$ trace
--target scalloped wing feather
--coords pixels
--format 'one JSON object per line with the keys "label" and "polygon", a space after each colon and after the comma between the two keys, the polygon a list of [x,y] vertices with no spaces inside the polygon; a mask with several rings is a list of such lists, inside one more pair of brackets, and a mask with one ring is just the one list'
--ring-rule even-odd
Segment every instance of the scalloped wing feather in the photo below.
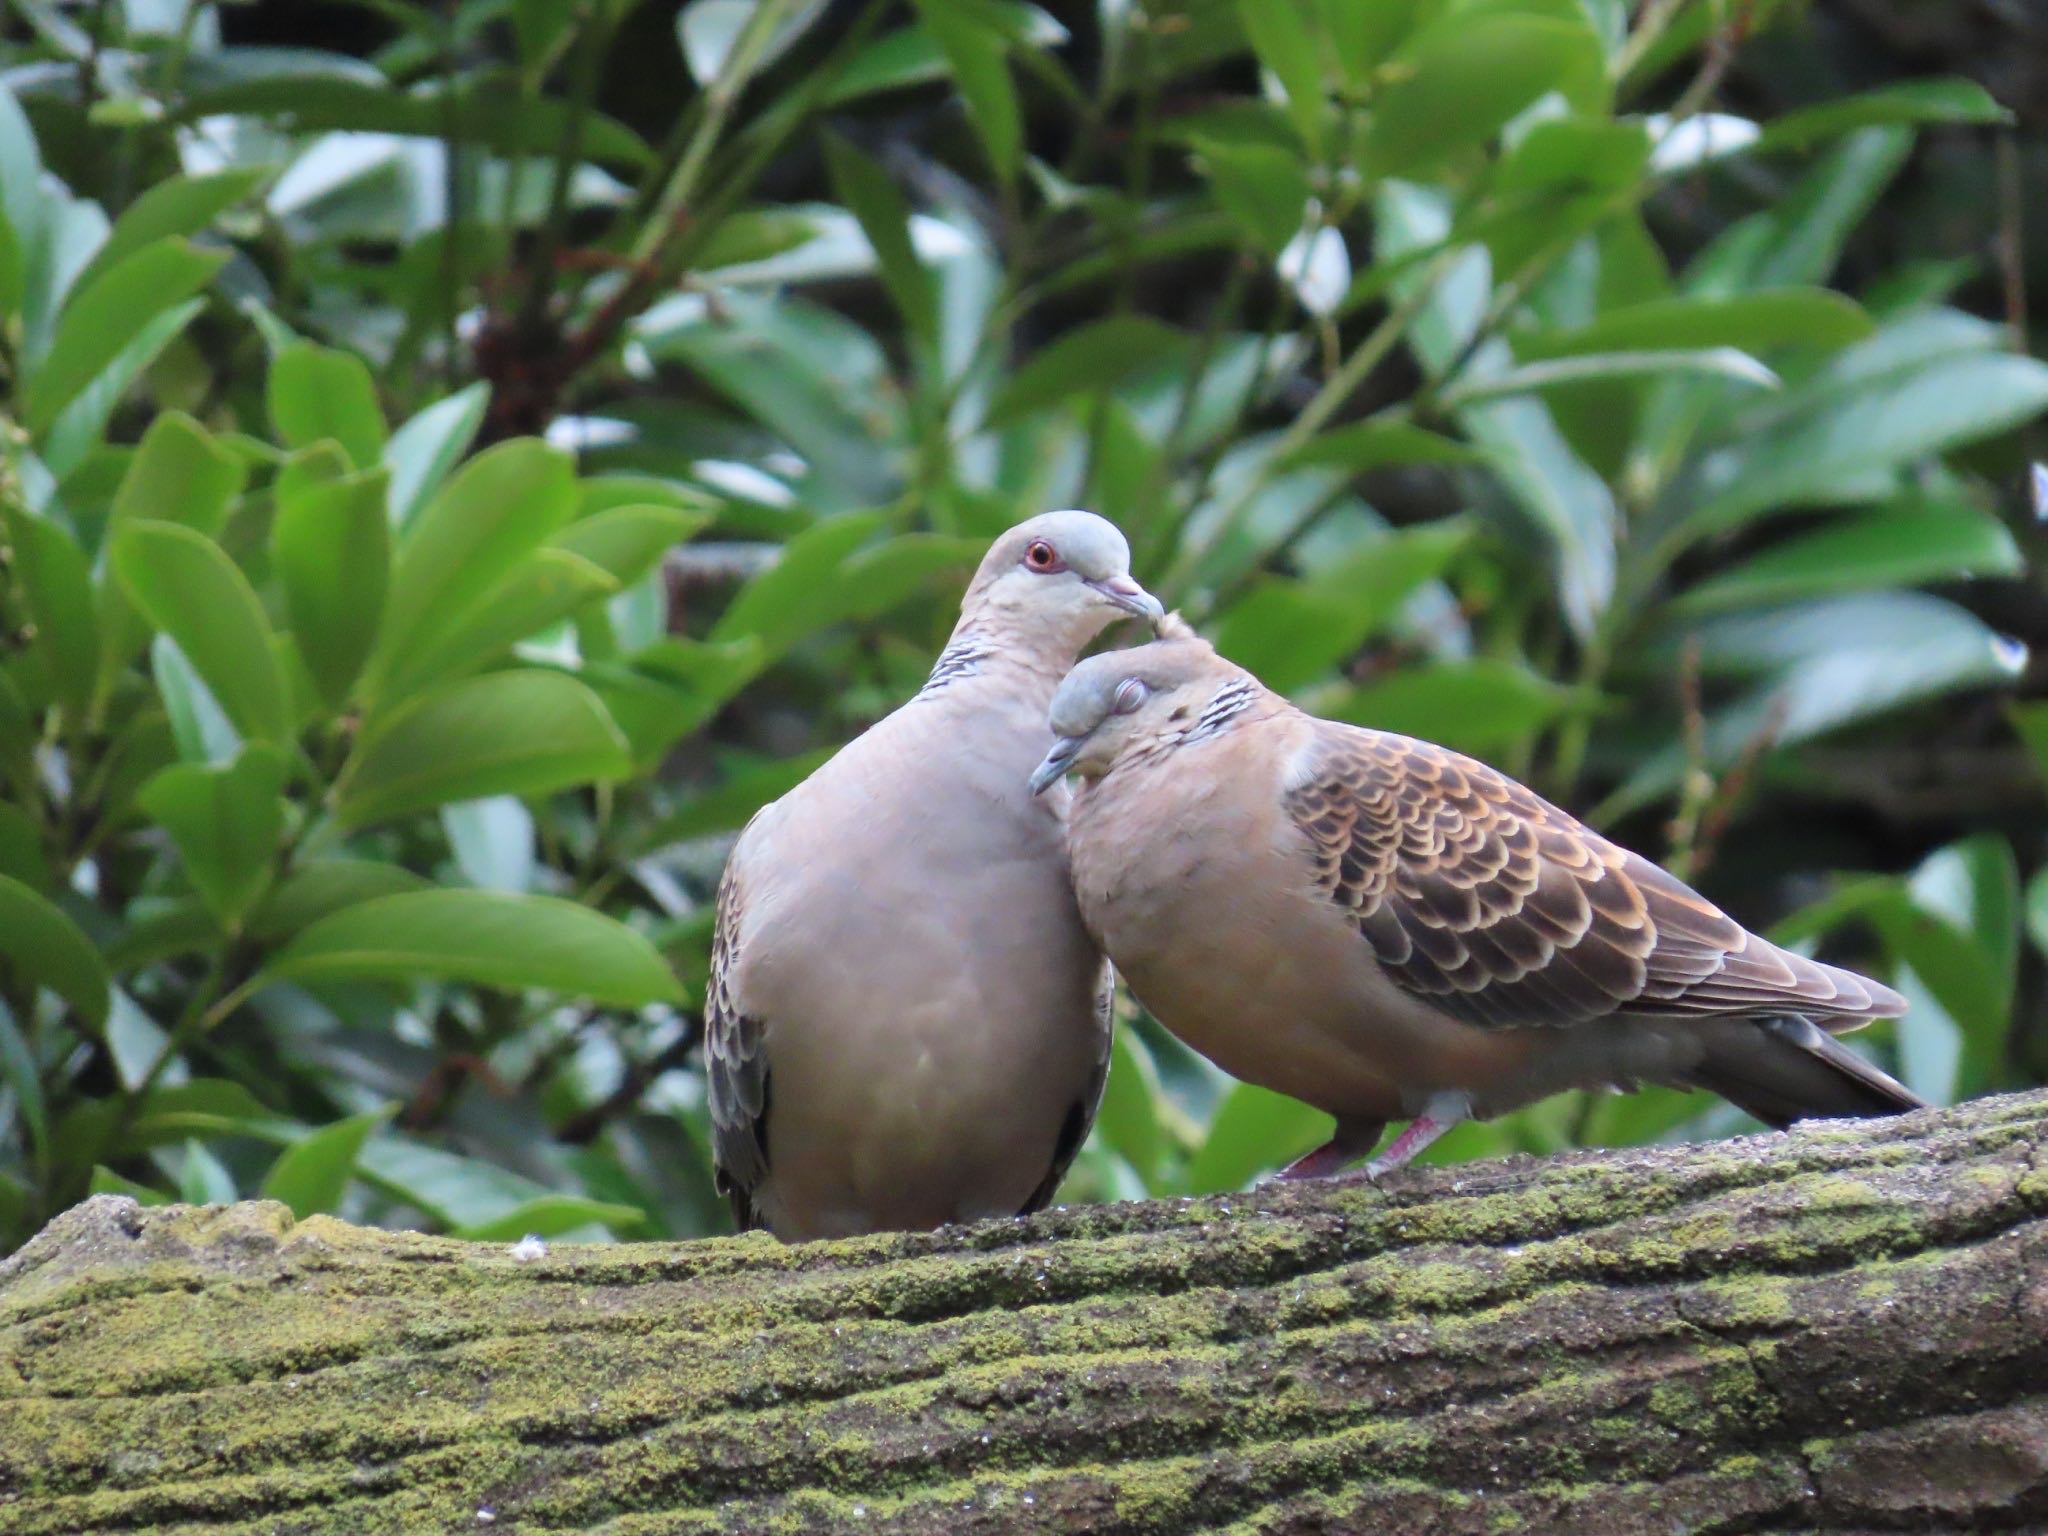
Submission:
{"label": "scalloped wing feather", "polygon": [[1903,1012],[1903,1000],[1879,984],[1789,953],[1752,934],[1661,868],[1613,844],[1520,784],[1477,761],[1423,741],[1319,721],[1301,782],[1284,794],[1286,809],[1309,843],[1319,888],[1349,914],[1391,979],[1464,1022],[1484,1027],[1566,1026],[1617,1013],[1695,1017],[1796,1012],[1836,1029]]}

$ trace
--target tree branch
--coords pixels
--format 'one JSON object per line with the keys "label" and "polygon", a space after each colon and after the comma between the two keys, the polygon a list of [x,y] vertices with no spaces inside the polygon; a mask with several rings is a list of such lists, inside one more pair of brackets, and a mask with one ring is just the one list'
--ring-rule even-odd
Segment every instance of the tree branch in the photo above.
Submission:
{"label": "tree branch", "polygon": [[148,1209],[108,1196],[75,1208],[0,1268],[0,1531],[444,1531],[1097,1533],[2022,1529],[2048,1516],[2048,1093],[1713,1145],[1509,1160],[1213,1199],[1080,1208],[942,1232],[783,1248],[766,1237],[556,1250],[523,1262],[512,1249],[289,1218],[278,1205]]}

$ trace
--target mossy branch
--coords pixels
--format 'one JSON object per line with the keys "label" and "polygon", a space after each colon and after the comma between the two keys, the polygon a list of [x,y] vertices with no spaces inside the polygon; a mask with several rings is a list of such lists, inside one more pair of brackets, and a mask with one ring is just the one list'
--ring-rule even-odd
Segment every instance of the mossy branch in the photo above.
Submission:
{"label": "mossy branch", "polygon": [[2048,1519],[2048,1093],[1874,1123],[1823,1126],[1718,1145],[1513,1160],[1227,1198],[1086,1208],[947,1232],[782,1248],[766,1237],[555,1250],[523,1263],[508,1247],[367,1231],[271,1205],[147,1209],[105,1196],[70,1211],[0,1269],[0,1532],[408,1532],[474,1530],[649,1532],[1170,1533],[2035,1529]]}

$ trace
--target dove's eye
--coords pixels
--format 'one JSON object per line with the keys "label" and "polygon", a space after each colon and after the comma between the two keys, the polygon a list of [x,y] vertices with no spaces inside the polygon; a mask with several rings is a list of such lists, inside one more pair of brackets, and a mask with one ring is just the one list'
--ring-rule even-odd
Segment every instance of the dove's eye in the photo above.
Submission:
{"label": "dove's eye", "polygon": [[1129,678],[1122,683],[1114,696],[1113,705],[1114,711],[1119,714],[1133,713],[1144,703],[1150,691],[1144,682],[1136,678]]}
{"label": "dove's eye", "polygon": [[1052,543],[1042,539],[1037,539],[1028,544],[1023,563],[1033,572],[1043,574],[1057,573],[1067,568]]}

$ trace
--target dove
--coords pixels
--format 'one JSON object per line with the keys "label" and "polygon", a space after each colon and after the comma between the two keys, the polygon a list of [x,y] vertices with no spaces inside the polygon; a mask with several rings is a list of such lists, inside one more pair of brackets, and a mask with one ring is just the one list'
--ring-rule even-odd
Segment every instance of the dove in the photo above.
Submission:
{"label": "dove", "polygon": [[1053,511],[1026,521],[995,540],[966,591],[958,623],[919,694],[856,738],[746,825],[719,880],[706,1011],[705,1053],[717,1180],[740,1222],[792,1241],[1014,1216],[1045,1205],[1084,1138],[1103,1088],[1109,1049],[1110,973],[1082,925],[1066,871],[1063,797],[1034,797],[1026,780],[1051,739],[1044,720],[1053,692],[1080,652],[1116,620],[1161,618],[1162,606],[1131,577],[1128,543],[1110,522],[1084,511]]}
{"label": "dove", "polygon": [[1707,1088],[1776,1128],[1806,1117],[1876,1116],[1926,1107],[1918,1096],[1832,1039],[1833,1033],[1905,1012],[1903,998],[1878,982],[1791,953],[1750,932],[1659,866],[1615,844],[1485,763],[1423,741],[1311,717],[1220,656],[1174,615],[1155,642],[1081,661],[1054,695],[1048,719],[1056,740],[1032,775],[1032,790],[1049,793],[1070,771],[1081,778],[1067,818],[1072,879],[1084,922],[1136,997],[1167,1029],[1234,1076],[1303,1100],[1336,1118],[1333,1140],[1282,1171],[1285,1177],[1327,1176],[1373,1153],[1389,1121],[1408,1123],[1366,1170],[1373,1178],[1402,1166],[1459,1121],[1496,1116],[1561,1090],[1659,1083]]}

